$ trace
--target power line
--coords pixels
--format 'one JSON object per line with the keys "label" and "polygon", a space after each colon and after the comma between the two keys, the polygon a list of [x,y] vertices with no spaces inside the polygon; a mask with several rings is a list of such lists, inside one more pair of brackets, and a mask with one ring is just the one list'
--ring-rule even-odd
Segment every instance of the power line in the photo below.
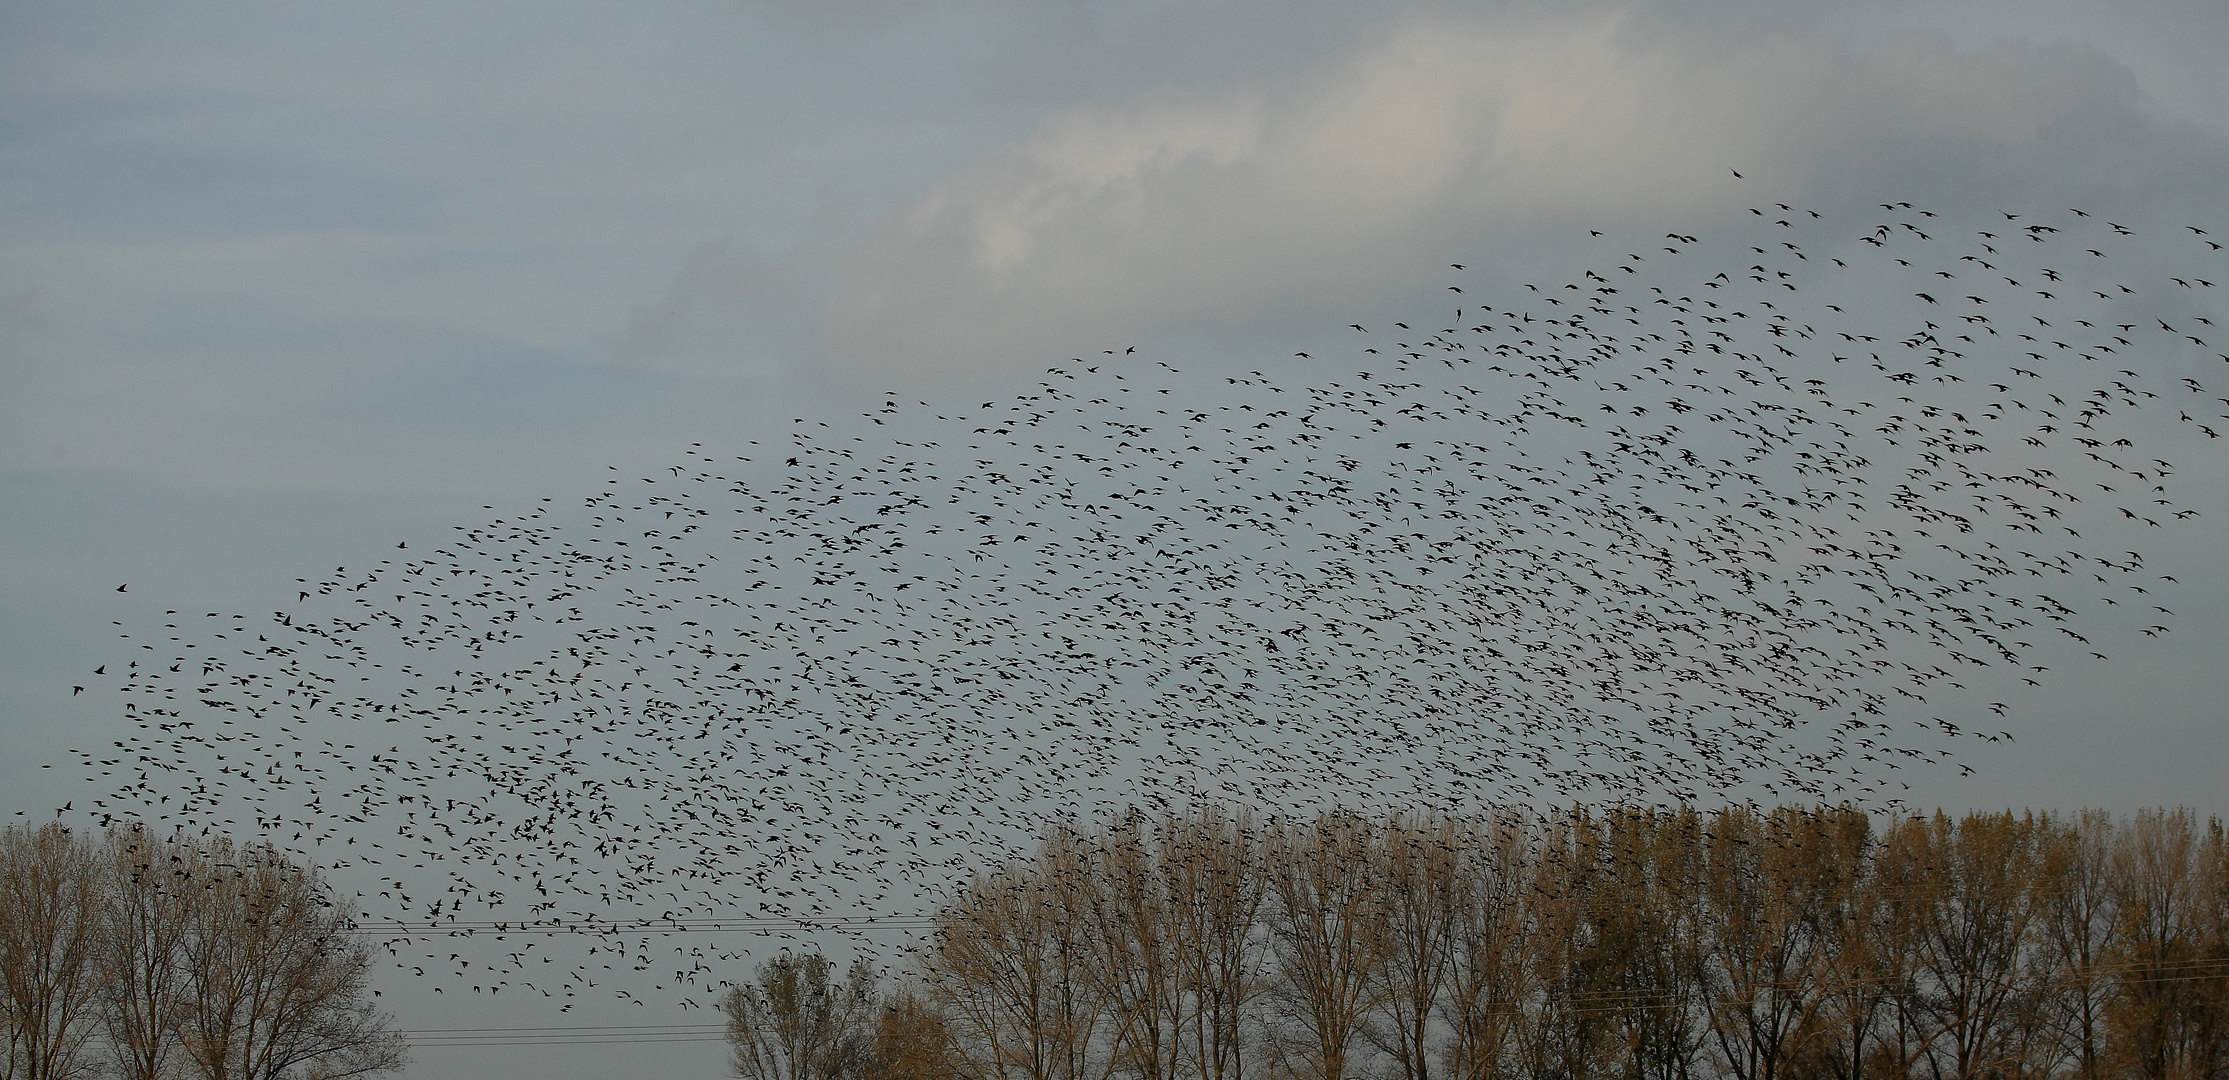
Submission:
{"label": "power line", "polygon": [[730,919],[646,920],[631,922],[519,922],[486,920],[407,923],[397,921],[375,926],[359,925],[348,933],[360,936],[398,935],[409,936],[446,935],[588,935],[701,933],[773,933],[866,930],[935,930],[939,920],[928,916],[833,916],[808,919]]}
{"label": "power line", "polygon": [[692,1025],[598,1025],[574,1027],[505,1027],[425,1029],[398,1032],[410,1039],[414,1047],[517,1046],[528,1045],[633,1045],[642,1044],[723,1041],[726,1037],[725,1026],[696,1024]]}

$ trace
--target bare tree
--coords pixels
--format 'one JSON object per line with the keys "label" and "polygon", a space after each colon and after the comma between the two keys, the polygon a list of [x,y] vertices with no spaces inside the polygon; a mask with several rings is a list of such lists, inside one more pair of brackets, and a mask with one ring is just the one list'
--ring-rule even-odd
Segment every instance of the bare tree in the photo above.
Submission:
{"label": "bare tree", "polygon": [[1604,1072],[1615,1036],[1609,1008],[1603,1007],[1610,990],[1600,943],[1595,939],[1596,921],[1589,918],[1602,844],[1600,823],[1581,810],[1547,821],[1541,831],[1531,879],[1534,947],[1528,950],[1533,991],[1527,996],[1511,1071],[1518,1080],[1591,1080]]}
{"label": "bare tree", "polygon": [[1299,1026],[1301,1037],[1284,1047],[1296,1074],[1321,1080],[1343,1080],[1354,1041],[1375,1003],[1379,970],[1389,953],[1379,880],[1383,858],[1368,821],[1357,814],[1334,812],[1319,816],[1310,827],[1287,823],[1273,830],[1267,876],[1273,900],[1268,909],[1279,974],[1279,994],[1287,1019]]}
{"label": "bare tree", "polygon": [[1198,1080],[1244,1080],[1243,1024],[1266,985],[1264,928],[1259,920],[1266,895],[1261,836],[1249,816],[1209,806],[1193,818],[1172,819],[1163,826],[1162,859],[1171,895],[1169,916],[1177,941],[1181,983],[1192,1004],[1182,1038],[1186,1063]]}
{"label": "bare tree", "polygon": [[1525,819],[1502,815],[1486,822],[1468,821],[1456,825],[1462,856],[1450,904],[1457,916],[1447,986],[1441,1009],[1450,1036],[1443,1059],[1448,1080],[1493,1080],[1500,1075],[1524,1017],[1524,1003],[1533,993],[1531,834]]}
{"label": "bare tree", "polygon": [[960,1068],[953,1054],[951,1038],[942,1013],[935,1003],[911,987],[902,987],[887,998],[877,1020],[874,1035],[874,1054],[870,1080],[956,1080]]}
{"label": "bare tree", "polygon": [[863,961],[855,963],[844,981],[833,978],[834,963],[816,952],[781,956],[758,966],[754,984],[734,987],[723,1000],[733,1075],[749,1080],[866,1080],[875,1054],[875,975]]}
{"label": "bare tree", "polygon": [[963,1075],[979,1080],[1082,1080],[1094,1074],[1091,1055],[1103,1020],[1086,967],[1090,963],[1080,841],[1071,830],[1057,829],[1041,848],[1036,862],[977,879],[939,915],[929,985],[949,1029],[954,1057]]}
{"label": "bare tree", "polygon": [[206,852],[213,871],[206,881],[203,915],[186,939],[184,953],[193,977],[179,1023],[186,1059],[207,1080],[281,1080],[299,1066],[332,1080],[398,1070],[406,1061],[405,1044],[371,1003],[368,983],[370,947],[352,934],[352,914],[334,901],[314,871],[295,866],[274,848],[241,846],[220,839]]}
{"label": "bare tree", "polygon": [[1705,838],[1708,973],[1712,981],[1711,1031],[1721,1066],[1734,1080],[1778,1080],[1793,1053],[1795,1039],[1819,1004],[1817,992],[1825,900],[1810,863],[1822,838],[1816,835],[1816,815],[1788,807],[1762,814],[1746,808],[1731,808],[1714,815]]}
{"label": "bare tree", "polygon": [[1618,997],[1614,1012],[1624,1030],[1625,1074],[1637,1080],[1688,1080],[1702,1054],[1703,1038],[1698,1016],[1706,1011],[1702,970],[1702,819],[1689,810],[1666,814],[1624,809],[1606,816],[1601,885],[1594,892],[1590,909],[1608,966],[1605,975]]}
{"label": "bare tree", "polygon": [[2191,973],[2196,992],[2193,1002],[2197,1032],[2195,1043],[2201,1052],[2194,1056],[2198,1074],[2212,1080],[2229,1079],[2229,832],[2219,817],[2208,820],[2198,844],[2195,874],[2198,883],[2195,891],[2199,904],[2199,958]]}
{"label": "bare tree", "polygon": [[1143,1080],[1173,1080],[1179,1063],[1179,1035],[1190,1019],[1191,998],[1185,992],[1174,911],[1177,902],[1167,862],[1171,853],[1160,841],[1161,829],[1135,807],[1103,829],[1086,854],[1083,895],[1088,921],[1085,939],[1090,958],[1087,969],[1098,1000],[1108,1013],[1115,1067]]}
{"label": "bare tree", "polygon": [[2034,1007],[2050,977],[2046,955],[2029,947],[2037,913],[2042,847],[2036,820],[2005,814],[1973,814],[1955,822],[1943,814],[1917,824],[1912,834],[1918,845],[1916,969],[1924,981],[1917,993],[1918,1011],[1932,1022],[1919,1059],[1935,1080],[1963,1080],[2020,1075],[2037,1015]]}
{"label": "bare tree", "polygon": [[1877,1033],[1888,1010],[1906,982],[1909,951],[1898,936],[1887,900],[1892,887],[1878,869],[1880,847],[1865,814],[1848,809],[1834,811],[1819,857],[1830,860],[1831,891],[1825,896],[1821,928],[1826,954],[1820,973],[1821,1006],[1813,1026],[1803,1034],[1801,1051],[1814,1073],[1836,1080],[1865,1080],[1878,1049]]}
{"label": "bare tree", "polygon": [[2117,947],[2118,919],[2112,860],[2115,830],[2111,817],[2103,811],[2085,811],[2065,822],[2050,821],[2043,866],[2042,941],[2053,953],[2058,977],[2048,999],[2061,1050],[2073,1066],[2076,1080],[2103,1080],[2106,1063],[2106,1011],[2112,990],[2112,978],[2103,968]]}
{"label": "bare tree", "polygon": [[2229,837],[2185,813],[2150,812],[2119,831],[2101,814],[2070,821],[2006,814],[1892,819],[1877,836],[1867,814],[1847,808],[1574,812],[1545,819],[1335,812],[1256,830],[1242,817],[1211,807],[1192,817],[1127,815],[1091,838],[1058,828],[1033,860],[978,879],[943,911],[917,1009],[885,1012],[875,1080],[1242,1080],[1257,1051],[1276,1080],[1345,1080],[1357,1074],[1447,1080],[2229,1080]]}
{"label": "bare tree", "polygon": [[1434,1051],[1430,1041],[1441,1000],[1451,975],[1461,919],[1456,905],[1462,902],[1460,833],[1449,819],[1438,815],[1394,816],[1387,821],[1380,835],[1380,926],[1386,937],[1374,995],[1381,1016],[1363,1029],[1371,1044],[1394,1059],[1403,1080],[1431,1080]]}
{"label": "bare tree", "polygon": [[2208,917],[2219,902],[2209,895],[2218,885],[2210,872],[2220,858],[2207,850],[2220,844],[2218,825],[2202,834],[2189,811],[2142,811],[2117,838],[2113,854],[2115,884],[2119,888],[2118,997],[2112,1007],[2116,1057],[2128,1074],[2148,1080],[2197,1080],[2219,1074],[2224,1049],[2221,1019],[2205,989],[2206,961]]}
{"label": "bare tree", "polygon": [[194,976],[186,958],[186,944],[198,925],[209,917],[213,865],[197,844],[152,836],[143,826],[112,829],[107,844],[107,885],[100,909],[99,970],[101,1004],[114,1070],[126,1080],[164,1080],[173,1075],[172,1064],[179,1054],[179,1029]]}
{"label": "bare tree", "polygon": [[36,829],[8,828],[0,837],[0,992],[7,1030],[7,1055],[0,1075],[10,1080],[62,1080],[82,1074],[84,1046],[92,1033],[96,1004],[95,930],[100,898],[99,859],[91,842],[59,825]]}

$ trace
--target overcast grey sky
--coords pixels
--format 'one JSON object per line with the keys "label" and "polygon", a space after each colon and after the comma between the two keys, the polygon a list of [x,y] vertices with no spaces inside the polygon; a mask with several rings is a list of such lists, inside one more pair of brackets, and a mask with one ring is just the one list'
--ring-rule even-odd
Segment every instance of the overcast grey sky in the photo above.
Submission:
{"label": "overcast grey sky", "polygon": [[[1627,3],[860,2],[756,4],[8,5],[0,11],[0,705],[0,804],[35,815],[72,795],[42,764],[118,725],[111,710],[71,690],[118,620],[156,608],[270,611],[294,582],[501,508],[587,491],[604,464],[661,464],[697,438],[740,440],[883,386],[969,395],[1031,382],[1047,356],[1135,342],[1207,363],[1237,347],[1271,357],[1407,302],[1455,252],[1505,283],[1572,267],[1585,228],[1706,230],[1739,213],[1726,172],[1788,200],[1994,208],[2094,206],[2133,216],[2229,222],[2229,11],[2204,2]],[[2211,567],[2183,598],[2184,632],[2093,685],[2066,686],[2023,707],[2020,743],[1973,754],[1977,777],[1930,776],[1913,801],[1947,806],[2220,805],[2229,576]],[[580,1076],[719,1070],[717,1044],[599,1050],[423,1051],[413,1075]],[[408,1027],[557,1023],[530,1008],[469,1010],[391,985]],[[2224,504],[2221,475],[2185,480]]]}

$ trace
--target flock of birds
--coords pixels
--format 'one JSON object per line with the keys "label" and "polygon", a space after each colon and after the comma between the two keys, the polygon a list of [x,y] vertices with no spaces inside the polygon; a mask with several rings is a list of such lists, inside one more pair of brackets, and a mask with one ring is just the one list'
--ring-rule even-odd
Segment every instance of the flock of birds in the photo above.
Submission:
{"label": "flock of birds", "polygon": [[[876,913],[912,913],[1061,814],[1224,801],[1295,814],[1330,805],[1645,803],[1723,796],[1893,804],[1908,770],[1998,731],[2005,692],[2129,637],[2169,633],[2174,579],[2146,564],[2145,542],[2195,516],[2171,480],[2229,427],[2213,319],[2219,244],[2198,228],[2136,229],[2081,212],[1994,215],[1961,228],[1905,203],[1849,218],[1769,203],[1730,236],[1619,243],[1570,279],[1490,291],[1454,264],[1434,317],[1327,331],[1326,344],[1256,371],[1181,369],[1122,348],[1066,361],[1014,397],[960,409],[886,395],[872,411],[724,451],[700,443],[664,472],[613,477],[583,501],[540,504],[310,580],[271,618],[191,612],[123,630],[127,652],[93,669],[132,730],[82,763],[114,788],[78,813],[267,838],[349,881],[406,969],[548,996],[711,981],[731,951],[698,930],[869,925]],[[548,947],[550,930],[588,933],[585,953]]]}

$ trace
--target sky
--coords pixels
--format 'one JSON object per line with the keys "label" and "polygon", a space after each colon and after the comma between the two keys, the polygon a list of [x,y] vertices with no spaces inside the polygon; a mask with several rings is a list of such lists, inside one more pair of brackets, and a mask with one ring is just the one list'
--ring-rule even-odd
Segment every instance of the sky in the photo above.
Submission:
{"label": "sky", "polygon": [[[1950,211],[2092,206],[2132,219],[2217,222],[2229,188],[2229,14],[2208,3],[1667,3],[837,2],[819,3],[10,5],[0,13],[0,687],[0,810],[38,815],[73,796],[56,762],[120,724],[99,694],[71,694],[123,621],[157,608],[271,610],[304,578],[501,510],[590,490],[605,467],[658,468],[695,440],[735,443],[892,391],[970,398],[1033,384],[1048,357],[1130,346],[1190,363],[1256,365],[1401,309],[1454,257],[1487,284],[1569,272],[1588,232],[1727,229],[1757,197],[1835,206],[1910,199]],[[1986,746],[1918,784],[1912,802],[1949,808],[2219,805],[2229,587],[2201,536],[2170,641],[2021,706],[2018,743]],[[717,1043],[420,1051],[412,1075],[719,1074]],[[527,1005],[462,1009],[391,980],[385,996],[410,1028],[560,1024]],[[2229,475],[2184,478],[2220,506]],[[666,1022],[621,1008],[610,1023]]]}

